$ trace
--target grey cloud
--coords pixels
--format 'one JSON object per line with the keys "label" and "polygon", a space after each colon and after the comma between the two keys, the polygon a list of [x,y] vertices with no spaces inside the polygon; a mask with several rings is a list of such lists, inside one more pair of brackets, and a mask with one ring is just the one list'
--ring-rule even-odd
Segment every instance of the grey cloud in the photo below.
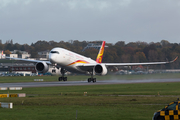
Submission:
{"label": "grey cloud", "polygon": [[178,33],[180,29],[179,21],[180,19],[180,5],[179,1],[175,0],[174,1],[170,0],[165,1],[163,0],[107,0],[37,0],[6,0],[0,1],[0,38],[4,41],[9,39],[13,39],[14,41],[22,44],[26,43],[30,44],[39,40],[53,40],[58,41],[63,40],[67,41],[71,39],[76,40],[105,40],[108,42],[112,42],[114,43],[120,40],[128,42],[138,41],[153,42],[158,42],[164,39],[169,40],[169,42],[175,42],[179,43],[178,41],[180,37]]}

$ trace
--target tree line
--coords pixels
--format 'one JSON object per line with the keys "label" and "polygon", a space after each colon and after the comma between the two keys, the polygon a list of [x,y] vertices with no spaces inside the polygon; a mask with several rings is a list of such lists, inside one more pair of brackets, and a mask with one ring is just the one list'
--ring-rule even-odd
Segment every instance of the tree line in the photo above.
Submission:
{"label": "tree line", "polygon": [[[180,56],[180,44],[176,43],[170,43],[169,41],[165,40],[160,40],[162,41],[155,43],[153,42],[149,43],[143,42],[137,41],[139,42],[130,42],[126,44],[125,45],[125,41],[119,41],[114,44],[110,43],[106,43],[106,46],[104,54],[102,63],[103,62],[120,62],[124,63],[139,62],[149,62],[164,61],[173,60],[176,56]],[[17,50],[26,51],[30,54],[32,58],[36,58],[40,56],[38,56],[38,52],[43,51],[50,50],[55,47],[61,47],[75,52],[91,58],[95,60],[97,56],[99,50],[93,48],[85,50],[86,51],[82,52],[83,48],[87,46],[90,43],[97,43],[101,45],[102,41],[87,41],[69,40],[68,42],[62,41],[57,42],[52,40],[53,41],[50,41],[40,40],[35,43],[30,44],[32,45],[24,44],[22,45],[18,43],[13,43],[13,40],[9,40],[5,43],[3,44],[1,39],[0,41],[0,50],[3,50],[5,54],[10,54],[10,51]],[[169,68],[178,69],[180,68],[180,60],[178,59],[177,61],[171,64],[165,65],[153,65],[152,68],[162,68],[171,69]]]}

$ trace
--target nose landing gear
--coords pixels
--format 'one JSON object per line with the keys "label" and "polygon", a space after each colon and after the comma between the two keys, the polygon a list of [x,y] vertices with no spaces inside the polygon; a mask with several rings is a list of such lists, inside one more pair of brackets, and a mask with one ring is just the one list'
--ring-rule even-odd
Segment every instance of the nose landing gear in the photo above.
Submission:
{"label": "nose landing gear", "polygon": [[57,79],[60,81],[67,81],[67,77],[64,77],[64,75],[66,71],[64,68],[61,68],[60,73],[61,71],[62,76]]}
{"label": "nose landing gear", "polygon": [[57,80],[62,81],[67,81],[67,77],[59,77],[59,79]]}

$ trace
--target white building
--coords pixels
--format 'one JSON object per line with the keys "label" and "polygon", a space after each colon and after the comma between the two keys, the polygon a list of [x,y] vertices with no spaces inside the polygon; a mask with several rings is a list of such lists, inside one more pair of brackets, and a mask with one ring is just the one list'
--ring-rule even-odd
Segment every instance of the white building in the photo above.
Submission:
{"label": "white building", "polygon": [[32,55],[28,54],[23,54],[18,57],[24,59],[31,57],[30,56]]}
{"label": "white building", "polygon": [[13,54],[15,54],[19,52],[19,53],[24,54],[28,54],[28,52],[19,50],[15,50],[13,51],[9,51]]}
{"label": "white building", "polygon": [[49,57],[49,50],[45,51],[38,52],[38,54],[40,58],[44,58],[48,59]]}
{"label": "white building", "polygon": [[11,57],[18,58],[18,54],[10,54],[9,57]]}
{"label": "white building", "polygon": [[[12,53],[8,55],[5,54],[4,53],[2,57],[2,52],[1,50],[0,53],[0,59],[5,59],[5,57],[3,57],[4,56],[12,57],[17,58],[24,58],[22,59],[30,58],[31,54],[27,54],[29,53],[25,51],[16,50],[12,51],[9,51]],[[16,54],[18,51],[21,55]]]}

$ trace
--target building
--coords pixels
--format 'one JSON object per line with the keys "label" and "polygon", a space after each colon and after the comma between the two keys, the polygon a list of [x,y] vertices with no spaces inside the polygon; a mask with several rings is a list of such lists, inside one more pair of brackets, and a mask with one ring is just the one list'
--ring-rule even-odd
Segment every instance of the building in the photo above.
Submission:
{"label": "building", "polygon": [[49,57],[49,52],[51,51],[47,50],[45,51],[38,52],[39,57],[42,58],[46,58],[46,61]]}
{"label": "building", "polygon": [[24,59],[29,58],[30,58],[31,54],[22,54],[17,57]]}
{"label": "building", "polygon": [[[5,57],[3,57],[3,56],[14,57],[14,58],[22,58],[23,59],[29,58],[31,56],[31,54],[28,54],[28,52],[25,51],[19,51],[19,50],[10,51],[12,53],[8,55],[5,54],[3,54],[3,52],[2,51],[0,51],[2,53],[0,54],[0,59],[5,59]],[[20,54],[18,55],[18,53]],[[2,56],[2,55],[4,55]]]}
{"label": "building", "polygon": [[[98,51],[101,47],[101,44],[93,43],[89,43],[82,51],[83,53],[86,49],[93,48],[98,49]],[[105,45],[105,47],[109,47],[107,46]]]}
{"label": "building", "polygon": [[18,58],[18,54],[9,54],[9,57]]}
{"label": "building", "polygon": [[13,63],[0,63],[0,75],[2,75],[2,73],[7,73],[5,74],[12,73],[18,73],[23,74],[24,77],[25,75],[26,74],[30,74],[28,75],[37,74],[37,72],[35,68],[35,65],[32,63],[15,63],[11,62]]}
{"label": "building", "polygon": [[10,66],[9,69],[9,71],[14,72],[26,72],[24,71],[28,72],[26,71],[33,73],[37,73],[35,67],[36,66]]}
{"label": "building", "polygon": [[17,53],[24,54],[28,54],[28,52],[19,50],[15,50],[13,51],[9,51],[13,54],[19,54]]}

